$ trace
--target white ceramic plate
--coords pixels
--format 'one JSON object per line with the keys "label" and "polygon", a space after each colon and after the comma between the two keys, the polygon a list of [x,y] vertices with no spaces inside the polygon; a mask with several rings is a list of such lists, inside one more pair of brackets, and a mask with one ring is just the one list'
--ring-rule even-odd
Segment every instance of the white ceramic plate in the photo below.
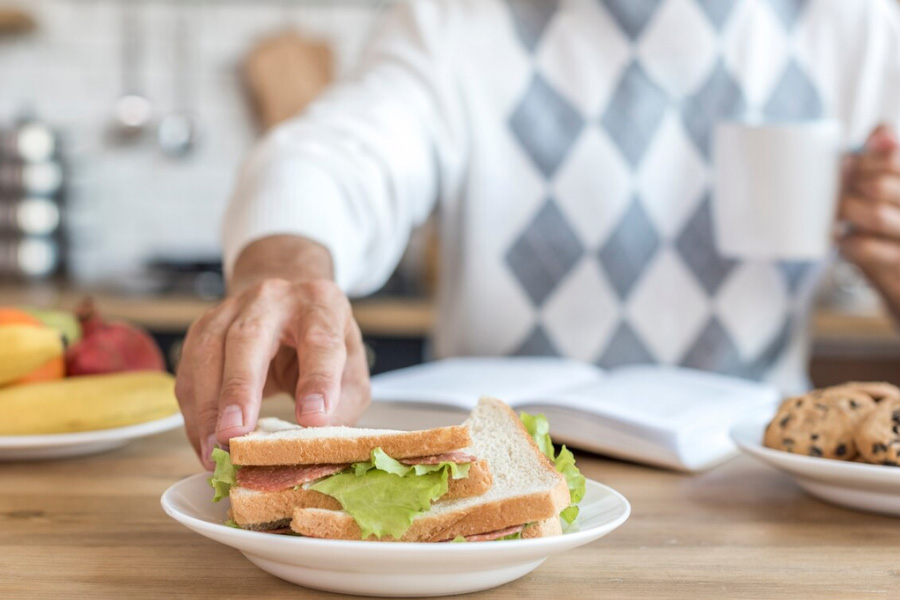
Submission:
{"label": "white ceramic plate", "polygon": [[741,450],[792,476],[801,487],[814,496],[839,505],[861,510],[900,516],[900,468],[896,467],[850,462],[793,454],[768,448],[762,445],[764,431],[769,419],[756,419],[738,424],[731,431],[732,438]]}
{"label": "white ceramic plate", "polygon": [[11,436],[0,436],[0,461],[40,460],[83,456],[108,451],[122,446],[135,439],[167,431],[184,425],[181,413],[177,413],[164,418],[134,425],[115,428],[75,433]]}
{"label": "white ceramic plate", "polygon": [[176,483],[162,495],[161,504],[166,513],[187,527],[204,536],[237,549],[258,567],[284,580],[310,588],[355,595],[417,597],[467,593],[492,588],[519,578],[535,569],[550,555],[566,551],[598,539],[621,525],[630,515],[630,506],[624,497],[612,489],[590,480],[574,528],[561,536],[523,540],[465,543],[388,543],[329,540],[269,534],[235,529],[221,524],[226,518],[229,502],[211,503],[212,491],[207,482],[208,474],[199,474]]}

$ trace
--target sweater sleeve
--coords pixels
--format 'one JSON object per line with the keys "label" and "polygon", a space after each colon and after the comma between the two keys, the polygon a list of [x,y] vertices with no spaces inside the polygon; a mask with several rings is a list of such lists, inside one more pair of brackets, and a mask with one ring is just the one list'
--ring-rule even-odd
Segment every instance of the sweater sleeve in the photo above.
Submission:
{"label": "sweater sleeve", "polygon": [[229,277],[239,252],[252,241],[274,234],[292,234],[311,238],[331,250],[338,285],[352,296],[373,292],[385,282],[403,255],[412,228],[425,220],[439,198],[456,195],[466,159],[461,110],[451,71],[454,31],[452,3],[445,0],[421,0],[392,7],[370,44],[357,75],[332,88],[301,115],[276,128],[256,146],[244,164],[223,223],[224,268]]}
{"label": "sweater sleeve", "polygon": [[865,10],[858,12],[865,17],[858,25],[863,34],[855,36],[863,41],[857,52],[842,48],[848,54],[844,58],[844,73],[840,78],[844,105],[849,109],[845,116],[845,122],[849,125],[848,140],[853,147],[858,147],[863,143],[876,125],[884,123],[900,129],[900,7],[892,0],[869,0]]}

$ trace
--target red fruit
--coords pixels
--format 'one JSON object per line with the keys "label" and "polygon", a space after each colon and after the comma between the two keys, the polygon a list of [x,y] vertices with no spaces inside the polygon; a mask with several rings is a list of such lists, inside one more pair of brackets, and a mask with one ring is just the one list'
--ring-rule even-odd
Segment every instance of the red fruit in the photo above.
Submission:
{"label": "red fruit", "polygon": [[77,312],[83,331],[82,339],[68,348],[66,352],[66,371],[71,376],[99,374],[133,371],[165,371],[165,362],[161,352],[152,338],[144,331],[132,325],[122,322],[104,322],[95,309],[92,302],[88,299],[82,303]]}

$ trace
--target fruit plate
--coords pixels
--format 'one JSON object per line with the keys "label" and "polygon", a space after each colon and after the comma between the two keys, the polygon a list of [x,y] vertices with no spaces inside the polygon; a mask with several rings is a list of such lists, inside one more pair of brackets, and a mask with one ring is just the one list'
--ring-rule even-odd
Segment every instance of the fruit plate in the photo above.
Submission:
{"label": "fruit plate", "polygon": [[560,536],[520,540],[462,543],[387,543],[320,539],[255,532],[232,528],[222,524],[227,517],[228,502],[211,503],[212,491],[207,482],[208,474],[198,474],[174,484],[162,495],[161,504],[167,514],[195,532],[240,551],[249,561],[270,574],[301,586],[338,593],[373,596],[422,597],[467,593],[492,588],[514,580],[534,570],[550,556],[587,544],[613,531],[629,517],[631,507],[624,497],[610,488],[591,480],[587,481],[586,494],[580,505],[580,513],[573,526]]}
{"label": "fruit plate", "polygon": [[18,461],[69,458],[100,453],[118,448],[136,439],[171,430],[183,425],[183,417],[179,412],[163,418],[143,423],[122,427],[74,433],[8,436],[0,436],[0,461]]}
{"label": "fruit plate", "polygon": [[788,474],[808,493],[829,502],[854,509],[896,516],[900,516],[900,468],[896,467],[835,460],[794,454],[765,447],[762,443],[765,427],[770,419],[753,419],[737,424],[731,431],[731,437],[742,451]]}

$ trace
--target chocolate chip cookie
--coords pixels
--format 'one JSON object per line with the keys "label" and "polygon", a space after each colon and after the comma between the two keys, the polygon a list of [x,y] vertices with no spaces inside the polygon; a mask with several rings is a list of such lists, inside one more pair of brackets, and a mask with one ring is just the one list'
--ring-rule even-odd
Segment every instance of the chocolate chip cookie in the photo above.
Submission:
{"label": "chocolate chip cookie", "polygon": [[875,464],[893,466],[900,466],[900,399],[887,399],[882,402],[860,422],[855,437],[855,441],[861,455],[869,462]]}
{"label": "chocolate chip cookie", "polygon": [[854,381],[827,388],[824,390],[832,390],[846,388],[853,389],[864,393],[868,395],[877,402],[890,399],[900,399],[900,388],[892,384],[885,382],[863,382]]}
{"label": "chocolate chip cookie", "polygon": [[841,387],[817,390],[806,395],[789,398],[782,403],[775,417],[766,428],[764,445],[771,448],[798,454],[842,460],[853,460],[858,454],[855,439],[855,432],[860,420],[873,410],[877,403],[867,394],[852,388]]}

